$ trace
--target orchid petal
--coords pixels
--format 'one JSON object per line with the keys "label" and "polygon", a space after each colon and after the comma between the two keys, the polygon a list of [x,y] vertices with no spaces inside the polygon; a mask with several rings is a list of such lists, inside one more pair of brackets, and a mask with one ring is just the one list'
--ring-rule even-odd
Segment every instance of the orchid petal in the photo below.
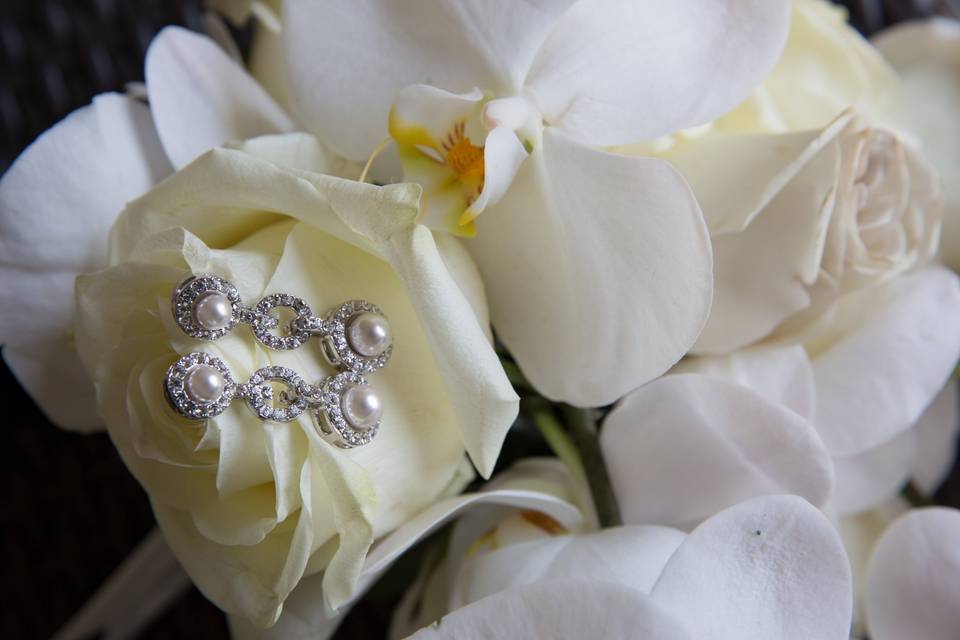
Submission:
{"label": "orchid petal", "polygon": [[467,559],[460,569],[456,584],[450,595],[450,610],[455,609],[499,592],[526,584],[578,579],[615,582],[647,594],[652,589],[667,562],[686,536],[682,531],[665,527],[647,526],[623,526],[581,535],[564,535],[526,542],[510,544]]}
{"label": "orchid petal", "polygon": [[926,640],[953,640],[960,628],[960,552],[960,510],[935,507],[911,511],[893,523],[878,542],[868,566],[866,602],[866,614],[871,637],[877,640],[898,640],[904,638],[922,638]]}
{"label": "orchid petal", "polygon": [[502,199],[528,154],[514,131],[506,127],[495,127],[486,138],[484,148],[484,180],[481,194],[470,204],[459,221],[461,225],[473,220],[487,207],[495,204]]}
{"label": "orchid petal", "polygon": [[256,81],[209,38],[178,27],[166,27],[153,41],[147,53],[145,73],[151,108],[164,149],[175,167],[181,168],[203,152],[230,140],[248,138],[263,134],[291,131],[295,125],[285,113]]}
{"label": "orchid petal", "polygon": [[834,465],[836,476],[836,490],[831,503],[839,516],[859,513],[875,507],[896,496],[910,477],[915,455],[914,433],[906,430],[883,444],[851,457],[834,457]]}
{"label": "orchid petal", "polygon": [[801,346],[787,347],[769,347],[763,346],[740,350],[725,356],[699,357],[687,357],[672,369],[670,373],[698,373],[720,378],[749,388],[772,402],[786,406],[804,418],[812,421],[815,407],[815,390],[812,364]]}
{"label": "orchid petal", "polygon": [[[551,0],[535,3],[501,0],[479,3],[460,0],[438,4],[429,0],[414,0],[398,5],[387,0],[335,0],[321,3],[308,0],[292,0],[284,3],[284,31],[287,42],[287,70],[299,115],[307,129],[317,134],[333,150],[353,160],[363,161],[387,134],[387,115],[398,91],[411,84],[430,84],[455,92],[465,92],[476,86],[508,96],[517,93],[537,50],[558,17],[574,0]],[[343,100],[343,86],[350,86],[350,100]],[[336,60],[337,64],[317,64],[325,60]]]}
{"label": "orchid petal", "polygon": [[93,388],[79,364],[70,335],[73,321],[73,280],[78,273],[100,269],[106,262],[108,230],[127,201],[143,193],[170,172],[146,106],[116,93],[96,97],[93,104],[76,111],[41,136],[21,154],[0,181],[0,306],[4,310],[0,341],[4,346],[4,357],[28,392],[55,423],[70,429],[87,430],[99,428],[101,422],[96,413]]}
{"label": "orchid petal", "polygon": [[784,493],[799,494],[815,504],[824,504],[832,489],[832,463],[812,424],[778,402],[771,402],[750,389],[706,375],[680,374],[665,376],[626,396],[608,417],[601,433],[601,445],[625,523],[688,527],[729,506],[754,496]]}
{"label": "orchid petal", "polygon": [[527,78],[527,89],[548,122],[584,142],[600,145],[621,144],[654,138],[716,118],[742,101],[773,67],[786,41],[791,3],[779,0],[649,0],[640,4],[626,0],[581,0],[562,16],[542,46]]}
{"label": "orchid petal", "polygon": [[879,445],[912,426],[931,402],[953,371],[960,354],[960,334],[955,329],[960,323],[960,288],[957,276],[942,267],[932,267],[899,278],[882,288],[849,293],[838,306],[829,331],[808,346],[814,366],[817,389],[816,426],[833,456],[849,457]]}
{"label": "orchid petal", "polygon": [[816,509],[797,496],[758,497],[726,510],[706,521],[691,533],[670,559],[652,592],[655,601],[682,619],[693,637],[719,640],[753,638],[776,638],[784,640],[846,640],[851,619],[852,593],[850,568],[839,536],[829,521]]}
{"label": "orchid petal", "polygon": [[907,503],[900,499],[894,499],[874,509],[856,515],[840,518],[836,523],[851,565],[853,579],[854,599],[854,611],[851,638],[868,638],[864,609],[864,601],[866,596],[867,570],[869,560],[877,541],[892,521],[909,509]]}
{"label": "orchid petal", "polygon": [[561,581],[522,586],[492,595],[451,613],[412,636],[411,640],[455,639],[460,640],[551,638],[558,640],[575,640],[600,636],[613,639],[642,638],[646,640],[689,640],[695,636],[688,634],[681,619],[666,612],[643,593],[621,585],[603,582],[581,581]]}
{"label": "orchid petal", "polygon": [[[400,144],[426,146],[438,152],[457,124],[466,122],[472,115],[478,117],[483,95],[482,91],[475,87],[470,91],[462,93],[452,93],[429,85],[421,84],[405,87],[399,92],[390,110],[388,124],[390,136]],[[482,139],[474,140],[477,145],[482,144]]]}
{"label": "orchid petal", "polygon": [[710,242],[699,209],[683,179],[667,163],[647,158],[626,157],[593,150],[550,128],[544,131],[543,144],[523,164],[504,198],[478,218],[478,235],[466,242],[487,283],[494,327],[534,386],[545,396],[583,406],[605,405],[668,369],[686,352],[697,336],[709,309],[712,285]]}
{"label": "orchid petal", "polygon": [[960,270],[960,147],[955,143],[960,137],[960,123],[955,115],[960,109],[960,24],[956,20],[934,18],[924,21],[901,23],[875,36],[873,43],[896,69],[900,77],[899,91],[889,106],[895,127],[905,129],[907,134],[914,138],[925,155],[943,176],[946,203],[940,255],[953,270]]}

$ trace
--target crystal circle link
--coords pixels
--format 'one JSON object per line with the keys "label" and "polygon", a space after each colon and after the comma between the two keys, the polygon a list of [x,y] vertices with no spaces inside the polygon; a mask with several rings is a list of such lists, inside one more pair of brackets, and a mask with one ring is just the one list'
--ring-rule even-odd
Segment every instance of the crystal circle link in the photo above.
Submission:
{"label": "crystal circle link", "polygon": [[[262,322],[254,319],[252,330],[257,340],[269,348],[279,350],[289,350],[298,348],[308,341],[311,334],[296,322],[292,322],[287,328],[287,335],[276,335]],[[263,316],[267,316],[271,310],[280,307],[291,308],[296,314],[298,320],[312,317],[312,312],[309,306],[301,299],[287,294],[280,293],[267,296],[262,299],[253,310]]]}
{"label": "crystal circle link", "polygon": [[[307,409],[307,398],[315,393],[314,389],[292,370],[282,366],[268,366],[257,370],[245,384],[241,385],[241,393],[247,400],[248,405],[261,419],[279,422],[288,422],[294,420]],[[285,386],[286,406],[274,406],[275,396],[272,383],[281,383]]]}

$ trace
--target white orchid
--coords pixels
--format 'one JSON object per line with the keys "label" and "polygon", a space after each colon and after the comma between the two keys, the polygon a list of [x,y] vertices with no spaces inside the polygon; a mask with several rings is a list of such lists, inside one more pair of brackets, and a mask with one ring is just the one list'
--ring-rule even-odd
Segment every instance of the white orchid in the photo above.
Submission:
{"label": "white orchid", "polygon": [[[167,28],[156,37],[148,51],[146,76],[150,107],[128,96],[105,93],[49,130],[27,148],[0,180],[0,295],[4,321],[0,336],[5,360],[32,397],[55,423],[68,429],[90,430],[103,428],[95,407],[93,389],[77,358],[73,337],[73,282],[78,274],[93,271],[106,265],[108,230],[127,202],[134,199],[203,152],[224,142],[293,129],[292,120],[239,65],[208,38],[178,28]],[[344,165],[323,151],[330,172],[346,171]]]}
{"label": "white orchid", "polygon": [[954,329],[960,322],[960,284],[954,274],[940,267],[932,267],[847,297],[839,305],[833,320],[817,340],[800,347],[746,349],[727,356],[694,358],[683,362],[677,371],[693,371],[743,385],[798,413],[813,425],[836,470],[836,488],[830,505],[841,515],[857,513],[879,505],[896,494],[916,469],[927,485],[935,482],[951,459],[949,443],[956,427],[956,410],[950,406],[951,389],[934,404],[960,357],[960,336]]}
{"label": "white orchid", "polygon": [[960,510],[939,507],[915,510],[903,515],[890,526],[877,543],[868,565],[865,601],[867,622],[871,639],[877,640],[898,640],[902,638],[923,638],[927,640],[948,640],[955,638],[960,625],[960,612],[957,607],[960,588]]}
{"label": "white orchid", "polygon": [[520,518],[463,520],[453,530],[446,560],[412,590],[394,620],[394,637],[430,621],[433,615],[443,615],[413,638],[580,638],[585,637],[681,639],[726,638],[840,639],[848,636],[851,606],[850,570],[838,535],[826,518],[802,499],[788,496],[766,496],[741,503],[710,517],[689,533],[661,526],[623,526],[590,533],[570,534],[557,523],[528,515],[525,527]]}
{"label": "white orchid", "polygon": [[786,1],[678,0],[636,3],[619,0],[558,0],[539,4],[459,1],[450,3],[288,0],[283,9],[289,80],[301,122],[335,151],[357,162],[367,158],[388,132],[396,139],[406,175],[425,186],[426,223],[443,230],[474,236],[466,244],[480,266],[489,292],[494,327],[532,382],[545,396],[581,405],[607,404],[666,370],[684,354],[700,332],[711,298],[710,246],[700,210],[681,177],[664,161],[605,153],[601,147],[661,136],[717,117],[740,101],[774,63],[785,38],[789,6]]}

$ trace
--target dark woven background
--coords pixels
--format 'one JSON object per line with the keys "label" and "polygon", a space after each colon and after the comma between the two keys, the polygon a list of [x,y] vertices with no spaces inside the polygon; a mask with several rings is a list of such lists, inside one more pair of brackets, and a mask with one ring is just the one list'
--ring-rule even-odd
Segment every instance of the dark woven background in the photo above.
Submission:
{"label": "dark woven background", "polygon": [[[0,371],[2,397],[21,409],[4,427],[4,445],[0,451],[0,481],[7,491],[0,509],[0,552],[5,570],[0,588],[0,638],[47,638],[76,611],[153,526],[153,518],[143,492],[122,465],[106,435],[83,436],[66,433],[48,423],[4,366]],[[126,82],[142,80],[142,59],[151,38],[163,25],[178,24],[202,31],[201,0],[1,0],[0,5],[0,171],[4,170],[22,149],[41,132],[101,91],[122,90]],[[224,616],[193,589],[146,631],[145,638],[191,637],[226,638]],[[948,2],[926,0],[849,0],[853,21],[867,33],[886,23],[935,12],[948,13],[952,8]],[[382,638],[390,606],[402,585],[383,585],[348,617],[337,636],[344,638]],[[942,502],[960,504],[960,474],[955,473],[938,495]],[[511,458],[539,445],[521,431],[510,437]]]}

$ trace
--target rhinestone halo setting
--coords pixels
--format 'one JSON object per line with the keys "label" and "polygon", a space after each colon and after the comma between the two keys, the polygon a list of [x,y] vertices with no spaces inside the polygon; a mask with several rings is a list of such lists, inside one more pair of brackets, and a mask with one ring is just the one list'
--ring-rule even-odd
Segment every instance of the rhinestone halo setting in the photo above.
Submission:
{"label": "rhinestone halo setting", "polygon": [[[390,325],[379,307],[364,300],[349,300],[322,317],[315,316],[304,300],[285,293],[268,294],[252,308],[244,305],[236,286],[213,273],[189,276],[175,287],[172,298],[172,312],[177,325],[192,338],[208,341],[220,339],[241,323],[249,325],[256,340],[272,350],[290,350],[302,347],[313,337],[318,337],[321,354],[338,372],[313,386],[290,368],[276,365],[259,368],[243,383],[236,382],[222,360],[208,353],[194,352],[181,357],[169,367],[164,382],[165,395],[176,412],[190,420],[204,420],[222,414],[234,399],[241,398],[261,421],[291,422],[309,411],[319,434],[337,446],[348,449],[370,443],[379,431],[383,411],[380,399],[364,377],[386,365],[392,354],[393,337]],[[283,325],[274,313],[278,307],[293,311],[294,318]]]}

